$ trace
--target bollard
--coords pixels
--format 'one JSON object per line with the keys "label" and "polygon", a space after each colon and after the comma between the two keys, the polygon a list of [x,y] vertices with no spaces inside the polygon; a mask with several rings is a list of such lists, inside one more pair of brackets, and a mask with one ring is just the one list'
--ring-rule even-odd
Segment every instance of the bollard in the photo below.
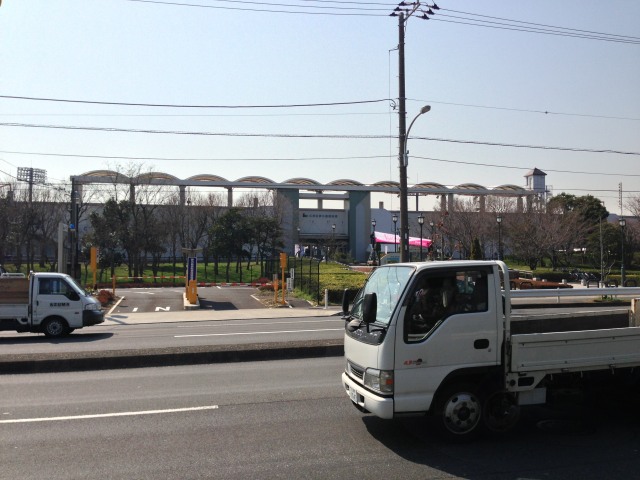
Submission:
{"label": "bollard", "polygon": [[324,292],[324,309],[327,309],[328,307],[328,289],[325,289]]}
{"label": "bollard", "polygon": [[630,326],[640,326],[640,298],[631,298],[630,321]]}

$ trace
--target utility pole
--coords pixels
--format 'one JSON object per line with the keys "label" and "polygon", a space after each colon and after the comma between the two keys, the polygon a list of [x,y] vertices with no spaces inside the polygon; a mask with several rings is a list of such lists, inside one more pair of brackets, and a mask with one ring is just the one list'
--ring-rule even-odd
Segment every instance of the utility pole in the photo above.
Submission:
{"label": "utility pole", "polygon": [[398,16],[399,42],[398,40],[399,65],[399,151],[400,215],[400,258],[401,262],[405,262],[409,261],[409,236],[408,213],[407,157],[406,144],[407,139],[406,120],[405,68],[405,26],[406,22],[416,11],[420,11],[423,15],[418,18],[429,20],[427,14],[431,15],[435,14],[432,9],[438,10],[439,8],[435,3],[428,7],[427,11],[421,10],[422,7],[419,1],[412,3],[407,3],[402,1],[389,16]]}
{"label": "utility pole", "polygon": [[405,54],[404,50],[405,24],[405,19],[404,12],[399,12],[399,42],[398,46],[399,54],[399,166],[400,188],[400,252],[401,262],[408,261],[409,244],[408,223],[408,194],[407,175],[406,152],[406,114],[405,79]]}

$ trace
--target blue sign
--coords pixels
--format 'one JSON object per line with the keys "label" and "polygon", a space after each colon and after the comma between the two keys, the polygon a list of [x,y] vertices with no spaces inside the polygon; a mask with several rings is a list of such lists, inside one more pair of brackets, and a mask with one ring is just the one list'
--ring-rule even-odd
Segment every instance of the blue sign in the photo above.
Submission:
{"label": "blue sign", "polygon": [[195,257],[188,257],[187,268],[187,280],[189,281],[193,280],[197,280],[197,258]]}

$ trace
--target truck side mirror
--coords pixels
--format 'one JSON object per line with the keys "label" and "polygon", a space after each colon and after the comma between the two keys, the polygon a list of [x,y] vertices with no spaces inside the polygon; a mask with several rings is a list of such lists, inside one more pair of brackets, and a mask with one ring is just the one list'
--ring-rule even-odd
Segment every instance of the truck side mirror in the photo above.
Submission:
{"label": "truck side mirror", "polygon": [[343,317],[347,317],[349,313],[349,306],[348,289],[344,289],[342,299],[342,311]]}
{"label": "truck side mirror", "polygon": [[363,321],[368,324],[375,322],[377,314],[377,297],[376,293],[369,293],[364,296],[363,303]]}

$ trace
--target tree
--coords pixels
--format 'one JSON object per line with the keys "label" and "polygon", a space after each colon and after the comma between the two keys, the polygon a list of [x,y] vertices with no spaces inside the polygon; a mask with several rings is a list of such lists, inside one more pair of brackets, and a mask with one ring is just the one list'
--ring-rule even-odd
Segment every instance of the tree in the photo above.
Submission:
{"label": "tree", "polygon": [[586,249],[587,253],[587,258],[593,267],[598,269],[603,272],[605,279],[613,266],[620,259],[620,251],[621,239],[620,232],[618,227],[606,222],[601,222],[598,227],[588,236]]}
{"label": "tree", "polygon": [[558,213],[578,212],[584,220],[593,225],[597,224],[599,220],[607,218],[609,214],[601,200],[589,195],[579,197],[569,194],[563,193],[550,199],[547,205],[547,211]]}
{"label": "tree", "polygon": [[545,227],[549,219],[548,214],[530,211],[522,214],[506,216],[504,221],[505,225],[504,231],[508,234],[504,236],[509,239],[511,251],[514,256],[521,259],[528,265],[531,270],[535,270],[546,252],[552,247],[554,240],[548,236],[548,232]]}
{"label": "tree", "polygon": [[242,210],[238,208],[234,207],[223,213],[211,227],[209,230],[209,235],[212,239],[211,244],[212,252],[219,257],[226,257],[228,261],[226,268],[226,281],[230,280],[230,263],[233,258],[241,259],[243,248],[248,239],[248,231],[245,218],[242,214]]}
{"label": "tree", "polygon": [[472,244],[471,253],[470,259],[475,260],[481,260],[483,259],[482,250],[479,239],[475,237]]}

